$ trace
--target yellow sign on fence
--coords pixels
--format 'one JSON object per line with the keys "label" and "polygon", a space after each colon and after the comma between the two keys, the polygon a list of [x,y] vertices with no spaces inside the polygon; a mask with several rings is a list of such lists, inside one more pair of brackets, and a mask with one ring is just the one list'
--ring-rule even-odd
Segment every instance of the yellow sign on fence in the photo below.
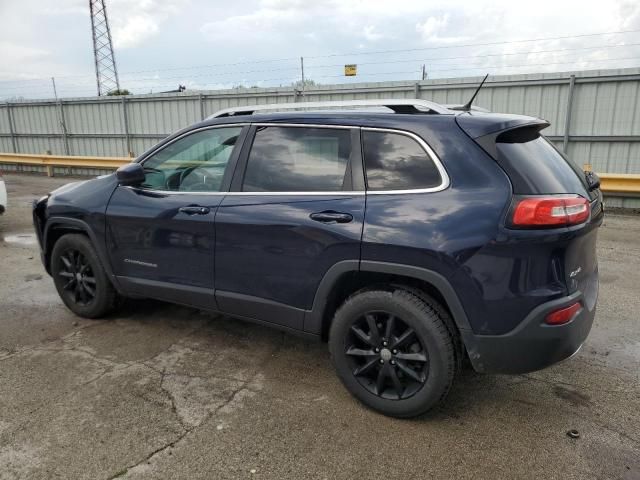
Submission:
{"label": "yellow sign on fence", "polygon": [[348,64],[344,66],[344,75],[347,76],[356,76],[357,74],[357,65],[355,64]]}

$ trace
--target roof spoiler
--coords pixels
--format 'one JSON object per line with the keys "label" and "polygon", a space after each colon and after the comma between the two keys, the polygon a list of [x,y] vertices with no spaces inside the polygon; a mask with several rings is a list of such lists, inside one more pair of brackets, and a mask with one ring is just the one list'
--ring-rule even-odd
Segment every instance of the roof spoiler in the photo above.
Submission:
{"label": "roof spoiler", "polygon": [[540,136],[540,132],[551,124],[548,121],[531,117],[511,115],[500,116],[496,118],[493,116],[481,118],[468,115],[456,116],[456,120],[461,129],[466,133],[492,157],[497,159],[497,147],[496,143],[500,142],[505,143],[520,143],[530,141]]}

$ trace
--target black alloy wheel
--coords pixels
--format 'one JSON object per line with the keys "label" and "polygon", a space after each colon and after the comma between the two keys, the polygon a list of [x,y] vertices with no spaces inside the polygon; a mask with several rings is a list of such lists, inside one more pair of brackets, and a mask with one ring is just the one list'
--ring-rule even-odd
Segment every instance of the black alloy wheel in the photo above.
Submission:
{"label": "black alloy wheel", "polygon": [[352,362],[353,374],[368,391],[380,397],[393,400],[404,399],[413,395],[425,384],[429,371],[429,358],[427,352],[417,336],[415,330],[407,325],[402,319],[389,312],[373,311],[366,313],[356,320],[351,327],[345,346],[345,353]]}
{"label": "black alloy wheel", "polygon": [[85,318],[98,318],[103,316],[119,305],[121,299],[104,270],[91,242],[87,236],[80,234],[66,234],[59,238],[56,242],[51,253],[51,273],[58,293],[65,305],[74,313]]}
{"label": "black alloy wheel", "polygon": [[391,285],[378,288],[362,290],[351,295],[336,311],[329,332],[329,347],[333,364],[339,377],[349,392],[365,405],[386,415],[401,418],[415,417],[428,411],[445,398],[453,382],[457,370],[456,333],[448,327],[448,313],[441,305],[426,294],[417,295],[411,291]]}
{"label": "black alloy wheel", "polygon": [[96,280],[90,264],[81,251],[71,248],[62,253],[59,258],[61,263],[61,267],[57,274],[64,279],[63,289],[67,298],[77,304],[83,306],[87,306],[95,299],[96,293]]}

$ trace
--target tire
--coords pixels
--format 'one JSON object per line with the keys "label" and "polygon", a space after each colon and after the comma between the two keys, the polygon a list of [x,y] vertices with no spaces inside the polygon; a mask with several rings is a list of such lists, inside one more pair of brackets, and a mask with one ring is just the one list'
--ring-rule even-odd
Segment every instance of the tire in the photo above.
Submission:
{"label": "tire", "polygon": [[401,288],[393,291],[377,290],[361,291],[348,298],[335,314],[329,334],[329,346],[331,357],[339,377],[349,392],[367,407],[389,416],[401,418],[411,418],[425,413],[444,400],[452,385],[459,361],[455,351],[455,341],[443,318],[444,314],[436,302],[431,303],[428,296],[420,297]]}
{"label": "tire", "polygon": [[102,317],[114,310],[119,301],[119,297],[105,272],[89,239],[81,234],[68,234],[59,238],[54,246],[51,257],[51,271],[55,286],[62,301],[72,312],[81,317],[94,319]]}

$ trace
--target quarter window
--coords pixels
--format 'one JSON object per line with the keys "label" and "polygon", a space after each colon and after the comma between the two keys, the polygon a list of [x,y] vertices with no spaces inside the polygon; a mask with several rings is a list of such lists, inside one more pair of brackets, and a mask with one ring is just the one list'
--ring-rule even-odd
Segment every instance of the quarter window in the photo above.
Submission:
{"label": "quarter window", "polygon": [[386,190],[404,190],[437,187],[443,182],[436,165],[417,141],[407,135],[385,132],[363,130],[364,155],[367,184],[368,189],[373,191]]}
{"label": "quarter window", "polygon": [[170,144],[146,160],[143,165],[145,173],[145,181],[142,186],[151,189],[190,192],[219,192],[226,167],[231,154],[243,127],[224,127],[203,130],[184,137]]}
{"label": "quarter window", "polygon": [[347,177],[347,168],[352,149],[350,129],[342,129],[268,126],[257,129],[246,168],[242,190],[250,192],[343,191]]}

